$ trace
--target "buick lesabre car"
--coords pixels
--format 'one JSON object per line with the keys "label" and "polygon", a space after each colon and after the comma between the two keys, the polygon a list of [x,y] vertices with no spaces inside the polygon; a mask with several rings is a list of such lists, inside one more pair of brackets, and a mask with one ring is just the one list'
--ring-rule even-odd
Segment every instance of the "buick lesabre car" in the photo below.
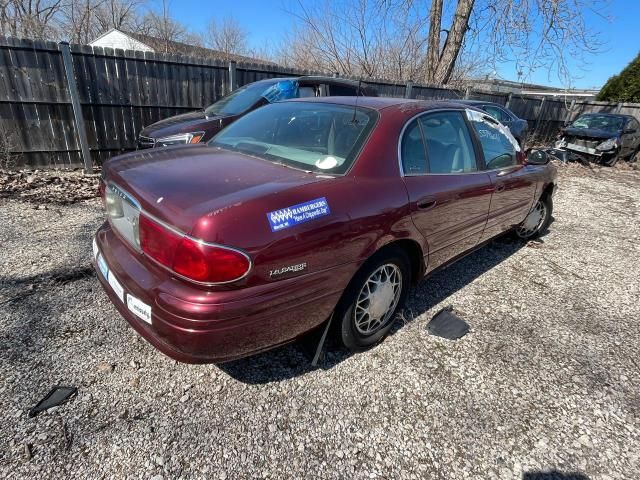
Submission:
{"label": "buick lesabre car", "polygon": [[318,76],[302,76],[289,78],[270,78],[250,83],[239,88],[202,110],[179,115],[161,120],[142,129],[138,138],[138,149],[153,148],[182,144],[193,144],[207,142],[223,128],[249,112],[273,102],[295,98],[335,96],[377,96],[377,91],[372,87],[364,83],[348,79]]}
{"label": "buick lesabre car", "polygon": [[285,344],[332,320],[339,340],[355,352],[379,342],[389,331],[413,283],[509,230],[526,239],[540,234],[550,223],[556,176],[544,152],[532,150],[526,158],[507,128],[485,113],[459,104],[384,98],[327,97],[279,102],[257,109],[224,129],[207,144],[140,151],[114,158],[105,164],[101,184],[108,219],[95,235],[94,254],[99,279],[115,307],[138,333],[171,358],[186,362],[224,362]]}

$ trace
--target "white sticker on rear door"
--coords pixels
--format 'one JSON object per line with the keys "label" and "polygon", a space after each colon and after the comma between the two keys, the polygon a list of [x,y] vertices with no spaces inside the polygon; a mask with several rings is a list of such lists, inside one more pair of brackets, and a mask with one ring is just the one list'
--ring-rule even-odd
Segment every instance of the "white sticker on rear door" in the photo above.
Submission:
{"label": "white sticker on rear door", "polygon": [[127,293],[127,303],[128,309],[141,319],[147,323],[151,324],[151,307],[135,297]]}
{"label": "white sticker on rear door", "polygon": [[108,277],[107,279],[109,284],[120,299],[124,304],[124,290],[114,274],[113,275],[113,271],[110,270],[108,273]]}

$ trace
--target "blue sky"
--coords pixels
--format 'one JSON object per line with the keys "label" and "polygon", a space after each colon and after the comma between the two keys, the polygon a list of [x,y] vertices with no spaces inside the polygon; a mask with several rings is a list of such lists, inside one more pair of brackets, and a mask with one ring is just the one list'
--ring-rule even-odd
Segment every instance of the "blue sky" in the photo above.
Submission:
{"label": "blue sky", "polygon": [[[277,43],[283,33],[292,30],[293,18],[284,10],[291,0],[240,0],[233,2],[226,0],[171,0],[170,5],[172,15],[185,24],[192,30],[203,31],[210,18],[215,17],[233,16],[249,33],[250,45],[257,48]],[[573,86],[580,88],[600,88],[610,76],[617,73],[635,57],[640,50],[639,32],[640,28],[640,0],[612,0],[607,11],[608,20],[596,15],[587,15],[588,26],[594,30],[600,32],[600,39],[604,44],[601,52],[589,58],[585,70],[578,73],[581,78],[576,79]],[[525,81],[547,85],[562,86],[558,79],[541,70],[534,73]],[[497,76],[510,80],[518,80],[514,63],[506,63],[497,69]]]}

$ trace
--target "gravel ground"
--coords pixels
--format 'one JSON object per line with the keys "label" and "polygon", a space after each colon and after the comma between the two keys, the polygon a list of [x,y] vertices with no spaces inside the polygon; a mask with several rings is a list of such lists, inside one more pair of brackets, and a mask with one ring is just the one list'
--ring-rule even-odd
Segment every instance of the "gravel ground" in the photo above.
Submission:
{"label": "gravel ground", "polygon": [[[384,343],[365,353],[352,356],[333,348],[318,369],[311,368],[302,343],[223,366],[188,366],[168,359],[137,337],[107,300],[89,267],[91,236],[103,217],[95,199],[43,210],[18,198],[0,199],[0,456],[0,478],[289,478],[580,479],[634,479],[640,477],[640,353],[638,273],[640,269],[640,171],[563,167],[560,188],[555,200],[555,220],[543,241],[524,245],[502,238],[419,285],[411,295],[404,321]],[[424,329],[433,313],[450,304],[473,326],[471,332],[456,343],[431,336]],[[54,385],[77,385],[79,395],[68,403],[30,419],[26,412]]]}

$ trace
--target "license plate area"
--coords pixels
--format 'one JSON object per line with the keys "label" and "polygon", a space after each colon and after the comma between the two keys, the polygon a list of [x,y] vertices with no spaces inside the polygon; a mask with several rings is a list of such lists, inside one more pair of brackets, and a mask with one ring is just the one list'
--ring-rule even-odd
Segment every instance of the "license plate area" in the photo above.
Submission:
{"label": "license plate area", "polygon": [[565,148],[572,150],[590,154],[596,156],[597,152],[595,148],[591,148],[580,145],[569,143]]}

